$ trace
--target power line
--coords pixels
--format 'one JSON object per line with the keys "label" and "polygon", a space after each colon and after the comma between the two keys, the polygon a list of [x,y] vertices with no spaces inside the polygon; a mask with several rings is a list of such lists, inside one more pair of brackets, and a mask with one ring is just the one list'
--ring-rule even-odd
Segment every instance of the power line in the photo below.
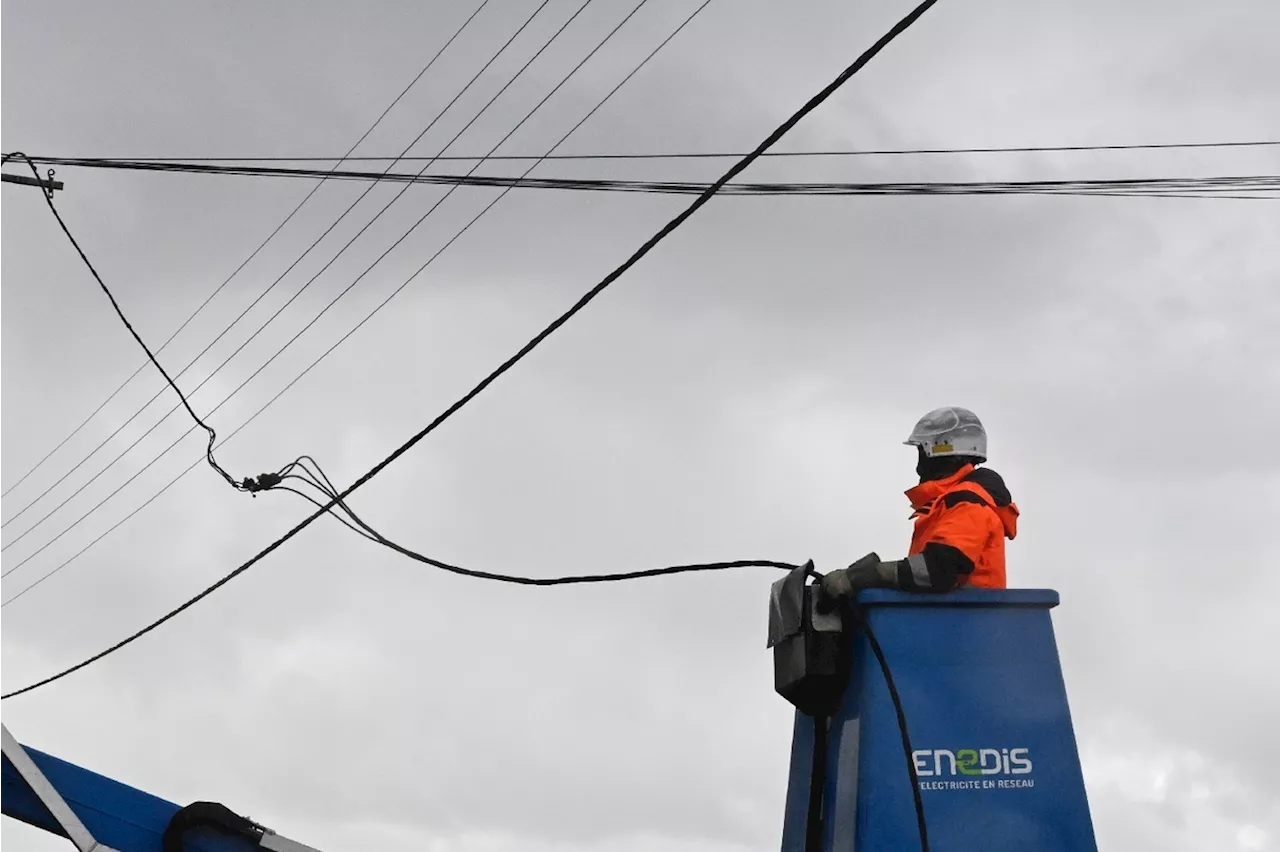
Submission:
{"label": "power line", "polygon": [[[1245,140],[1240,141],[1110,144],[881,149],[838,149],[766,152],[764,158],[845,157],[870,156],[1098,152],[1111,151],[1223,149],[1280,146],[1280,140]],[[451,155],[434,158],[443,161],[468,161],[483,159],[492,161],[563,160],[655,160],[688,159],[738,159],[746,155],[740,152],[651,152],[647,153],[595,153],[559,154],[544,158],[537,155],[500,155],[487,157]],[[108,158],[33,156],[33,160],[39,163],[56,164],[61,161],[90,161],[95,159],[125,161],[212,163],[291,162],[330,162],[340,158],[311,156],[189,157],[116,157]],[[417,157],[347,156],[342,161],[367,162],[426,159]]]}
{"label": "power line", "polygon": [[[394,204],[401,198],[408,187],[406,186],[389,202],[359,231],[314,275],[226,358],[202,381],[193,389],[192,394],[197,393],[210,381],[233,359],[254,340],[298,298],[357,240]],[[174,407],[164,414],[157,422],[117,456],[52,510],[18,536],[0,547],[0,553],[17,543],[36,528],[42,524],[122,459],[166,420],[178,407]],[[330,227],[280,276],[213,341],[183,368],[183,373],[198,360],[264,297],[313,249],[334,229],[337,225],[373,188],[375,184],[371,184],[360,197],[356,199]],[[419,141],[447,111],[516,39],[548,4],[551,0],[544,0],[525,21],[524,23],[490,59],[457,95],[436,116],[410,145],[406,151]],[[160,395],[157,394],[123,424],[119,427],[61,478],[30,503],[3,523],[7,524],[25,512],[73,473],[100,449],[112,440],[152,403]],[[481,109],[441,150],[445,150],[479,119],[488,109],[523,73],[529,66],[559,35],[566,28],[562,26],[522,68]],[[20,567],[59,538],[86,517],[87,513],[33,554],[0,575],[5,576]],[[293,338],[254,373],[250,378],[255,377],[298,338],[302,332],[298,332]],[[593,0],[587,0],[570,21],[571,21]],[[211,410],[210,414],[215,413],[230,397]],[[319,319],[318,315],[303,330],[304,332]],[[321,311],[322,316],[334,302]],[[343,293],[351,290],[350,285]],[[241,389],[248,382],[240,384]]]}
{"label": "power line", "polygon": [[[322,362],[401,292],[457,239],[493,207],[510,190],[504,190],[412,275],[359,322],[296,376],[236,429],[224,439],[223,443],[232,439],[262,414]],[[547,150],[552,154],[605,105],[668,44],[692,22],[712,1],[704,0],[682,22],[554,144]],[[137,514],[194,469],[196,465],[191,465],[172,479],[143,503],[76,553],[5,601],[1,606],[6,606],[66,567]],[[56,536],[55,541],[98,509],[180,443],[184,434],[79,519]],[[215,411],[254,377],[250,377],[213,409]],[[38,550],[8,571],[13,572],[39,554]],[[576,72],[576,68],[561,81],[561,85]],[[525,172],[526,176],[539,163],[535,163]]]}
{"label": "power line", "polygon": [[[1158,194],[1204,192],[1220,197],[1240,197],[1221,194],[1226,191],[1269,192],[1280,188],[1280,177],[1273,175],[1243,175],[1203,177],[1042,180],[1038,181],[894,182],[778,182],[732,183],[723,187],[718,193],[731,196],[830,195],[901,195],[1072,194],[1143,195]],[[532,178],[473,174],[478,165],[465,175],[437,175],[352,171],[325,172],[331,179],[495,188],[502,187],[570,191],[648,193],[657,194],[699,194],[709,186],[707,182],[609,179],[603,178]],[[59,160],[54,164],[99,168],[265,177],[310,178],[319,173],[312,170],[201,165],[194,163],[133,162],[100,160],[81,162]]]}
{"label": "power line", "polygon": [[[262,251],[314,196],[326,180],[322,178],[302,200],[241,263],[155,351],[160,354],[248,264]],[[410,82],[382,112],[343,157],[337,159],[333,171],[354,152],[382,122],[390,112],[431,68],[449,46],[454,42],[491,0],[483,1]],[[73,430],[11,486],[4,490],[0,497],[6,496],[18,487],[77,434],[112,401],[151,363],[147,359]]]}
{"label": "power line", "polygon": [[[716,190],[747,168],[807,115],[819,106],[890,43],[924,14],[938,0],[925,0],[860,56],[838,76],[779,126],[751,153],[733,165],[717,182],[662,228],[619,266],[585,294],[574,304],[468,392],[339,495],[339,499],[344,500],[455,414],[571,319],[671,233],[677,229],[716,194]],[[26,687],[1,695],[0,700],[24,694],[61,679],[115,652],[174,618],[243,573],[280,547],[337,504],[332,502],[308,516],[253,557],[183,604],[121,641],[73,666]]]}

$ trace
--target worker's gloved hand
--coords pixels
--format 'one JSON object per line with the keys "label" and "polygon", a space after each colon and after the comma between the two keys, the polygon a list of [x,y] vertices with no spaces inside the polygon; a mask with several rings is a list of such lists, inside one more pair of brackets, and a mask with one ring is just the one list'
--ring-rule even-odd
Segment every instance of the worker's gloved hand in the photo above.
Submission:
{"label": "worker's gloved hand", "polygon": [[857,591],[868,588],[897,588],[897,562],[882,562],[877,554],[873,552],[856,561],[847,568],[826,574],[821,583],[823,596],[829,600],[838,600],[853,596]]}

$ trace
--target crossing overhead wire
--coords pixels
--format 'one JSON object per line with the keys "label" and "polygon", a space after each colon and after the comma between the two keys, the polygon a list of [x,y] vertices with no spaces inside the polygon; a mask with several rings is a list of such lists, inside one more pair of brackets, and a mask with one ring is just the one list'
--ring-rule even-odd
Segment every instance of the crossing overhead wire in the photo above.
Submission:
{"label": "crossing overhead wire", "polygon": [[[484,208],[445,245],[411,276],[342,337],[326,350],[224,439],[222,443],[230,440],[247,427],[322,362],[392,300],[463,233],[473,225],[505,195],[505,191]],[[553,153],[602,108],[664,48],[710,5],[711,0],[704,0],[694,10],[547,151]],[[194,463],[168,481],[161,489],[71,556],[6,600],[0,606],[7,606],[74,562],[152,503],[195,468]],[[109,494],[71,526],[78,524],[116,495],[135,478],[177,446],[183,435],[154,458],[128,481]],[[36,555],[38,550],[8,571],[16,570]],[[575,69],[561,81],[561,86],[574,73]],[[61,532],[58,537],[71,530],[69,526]],[[537,166],[536,162],[525,174]]]}
{"label": "crossing overhead wire", "polygon": [[[202,381],[192,390],[192,394],[197,393],[271,324],[325,272],[393,205],[401,198],[408,189],[407,184],[318,271],[246,339],[233,351]],[[167,412],[145,432],[87,481],[34,524],[29,527],[22,533],[0,547],[0,552],[17,543],[59,511],[63,507],[109,470],[165,422],[168,417],[179,409],[176,405]],[[461,90],[436,116],[410,145],[406,151],[418,142],[462,96],[532,22],[548,4],[551,0],[543,0],[522,25]],[[288,269],[249,306],[213,341],[184,368],[183,373],[193,365],[228,331],[264,297],[313,249],[334,229],[337,225],[373,188],[373,183],[338,218]],[[480,118],[492,105],[523,73],[567,27],[567,23],[550,38],[546,41],[534,56],[513,76],[441,150],[443,152]],[[157,398],[157,394],[123,424],[95,448],[52,486],[8,520],[16,519],[73,473],[100,449],[113,439],[139,415]],[[262,365],[244,382],[210,412],[210,416],[223,406],[229,399],[275,360],[337,302],[335,298],[306,326]],[[103,503],[99,504],[54,537],[34,553],[30,554],[18,564],[11,567],[0,576],[6,576],[16,570],[90,515]],[[570,20],[575,19],[592,0],[586,0]],[[344,295],[354,286],[354,282],[339,295]],[[143,471],[139,471],[124,484],[131,482]],[[405,238],[409,234],[405,234],[392,248]],[[379,261],[390,251],[379,257]],[[422,168],[424,172],[430,163]],[[107,497],[117,494],[118,490]],[[425,216],[417,223],[421,224]],[[432,210],[439,206],[438,202]]]}
{"label": "crossing overhead wire", "polygon": [[[748,167],[806,116],[814,110],[935,4],[938,0],[924,0],[826,86],[781,124],[747,156],[735,163],[717,182],[650,238],[618,267],[583,295],[579,300],[453,404],[337,496],[344,501],[356,490],[398,459],[449,419],[534,350],[539,345],[587,306],[607,288],[714,197],[719,186],[727,183]],[[271,554],[336,505],[336,500],[309,515],[250,559],[178,607],[113,645],[70,667],[25,687],[0,695],[0,699],[16,697],[60,680],[108,656],[160,627],[221,588]]]}
{"label": "crossing overhead wire", "polygon": [[768,560],[742,560],[708,563],[699,563],[608,574],[574,575],[555,577],[531,577],[489,572],[459,567],[422,554],[388,539],[363,521],[347,504],[316,464],[316,472],[298,478],[322,493],[327,498],[327,504],[295,490],[290,489],[324,510],[329,511],[350,528],[352,524],[328,507],[339,509],[356,525],[356,532],[376,543],[411,559],[447,572],[473,578],[518,585],[539,586],[552,586],[612,582],[694,572],[717,571],[751,567],[767,567],[790,571],[798,567],[790,563]]}
{"label": "crossing overhead wire", "polygon": [[[303,491],[285,483],[295,481],[310,486],[321,494],[331,496],[339,492],[316,460],[308,455],[300,455],[297,460],[280,469],[278,483],[270,489],[276,491],[288,491],[299,496],[318,509],[324,509],[324,503]],[[379,535],[374,532],[343,503],[339,503],[337,508],[343,511],[330,510],[330,514],[339,522],[357,535],[378,543]]]}
{"label": "crossing overhead wire", "polygon": [[[321,176],[319,181],[290,212],[228,277],[222,281],[156,350],[157,355],[163,352],[169,345],[240,273],[264,249],[313,197],[325,182],[325,177]],[[410,82],[380,114],[343,157],[337,158],[331,171],[336,171],[372,133],[392,110],[419,81],[478,15],[493,0],[483,0],[480,4]],[[7,496],[24,482],[79,433],[137,377],[152,363],[148,358],[65,437],[14,483],[0,493],[0,497]]]}
{"label": "crossing overhead wire", "polygon": [[[876,149],[832,149],[801,151],[769,151],[762,158],[786,158],[931,155],[1088,152],[1253,148],[1280,146],[1280,140],[1238,140],[1231,141],[1155,143],[924,148]],[[480,157],[473,155],[451,155],[433,158],[443,162],[483,159],[491,161],[514,161],[542,159],[559,161],[738,159],[746,155],[742,152],[651,152],[647,153],[592,153],[560,154],[544,157],[535,154]],[[187,157],[115,157],[105,158],[32,156],[35,162],[90,161],[221,163],[331,162],[340,158],[309,156]],[[392,160],[413,161],[420,157],[345,156],[340,161],[373,162]]]}

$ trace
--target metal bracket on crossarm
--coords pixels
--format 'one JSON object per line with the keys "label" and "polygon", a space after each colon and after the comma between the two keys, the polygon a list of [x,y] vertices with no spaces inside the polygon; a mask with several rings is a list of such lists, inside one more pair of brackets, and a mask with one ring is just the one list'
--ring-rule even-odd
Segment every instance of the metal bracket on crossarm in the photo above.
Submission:
{"label": "metal bracket on crossarm", "polygon": [[32,760],[20,743],[13,736],[6,726],[0,725],[0,731],[2,752],[72,841],[80,852],[117,852],[110,847],[98,843],[67,803]]}

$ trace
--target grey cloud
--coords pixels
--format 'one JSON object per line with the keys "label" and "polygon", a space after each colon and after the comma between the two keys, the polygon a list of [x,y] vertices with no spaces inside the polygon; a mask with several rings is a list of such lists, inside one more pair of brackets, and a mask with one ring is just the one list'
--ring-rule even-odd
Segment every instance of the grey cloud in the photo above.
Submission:
{"label": "grey cloud", "polygon": [[[912,459],[899,441],[919,413],[945,401],[970,405],[986,418],[1026,524],[1011,550],[1017,584],[1059,587],[1058,634],[1101,839],[1114,848],[1247,848],[1247,824],[1276,836],[1268,656],[1274,632],[1265,610],[1273,464],[1259,446],[1277,422],[1273,226],[1265,203],[1004,199],[716,200],[557,337],[357,496],[358,511],[404,544],[467,566],[545,575],[752,556],[838,564],[870,549],[901,554]],[[186,615],[95,667],[6,707],[6,724],[31,742],[181,801],[215,797],[320,847],[499,849],[767,848],[776,844],[790,734],[788,707],[773,694],[761,632],[766,571],[592,589],[513,590],[442,575],[378,550],[326,519]],[[6,8],[6,149],[119,154],[326,154],[345,151],[467,9],[421,6],[365,17],[289,7],[213,15],[137,5],[67,17],[54,6]],[[1235,14],[1190,4],[1048,7],[946,4],[787,140],[795,148],[1127,141],[1266,135],[1271,9],[1238,3]],[[305,450],[345,485],[443,408],[677,212],[686,199],[520,193],[513,193],[383,314],[219,455],[235,474],[260,473]],[[900,10],[822,5],[796,12],[762,3],[718,5],[585,128],[570,150],[746,149],[827,79]],[[203,468],[5,615],[6,690],[81,658],[170,608],[255,552],[308,511],[290,495],[238,496]],[[165,337],[307,191],[302,183],[65,171],[60,207],[148,340]],[[6,486],[139,363],[139,355],[37,202],[6,187],[4,373]],[[749,179],[954,179],[1274,169],[1275,153],[1074,155],[760,163]],[[460,192],[337,310],[214,420],[225,435],[460,228],[490,194]],[[195,398],[210,407],[360,271],[441,193],[414,189],[269,334]],[[289,263],[362,187],[329,187],[165,358],[181,364]],[[368,151],[398,152],[516,19],[507,3],[369,140]],[[507,145],[521,153],[551,143],[626,67],[613,51]],[[200,454],[194,436],[102,513],[4,585],[51,568]],[[486,149],[573,58],[567,45],[456,146]],[[1161,802],[1115,776],[1199,750],[1215,794],[1198,799],[1182,767]],[[273,311],[397,190],[381,187],[262,307]],[[685,5],[655,3],[617,45],[637,60]],[[712,164],[610,165],[610,174],[708,179]],[[571,45],[578,52],[622,7],[597,8]],[[73,518],[126,478],[122,468],[68,509]],[[463,125],[463,108],[419,147],[432,151]],[[98,422],[43,477],[106,436]],[[126,414],[159,387],[154,375],[117,405]],[[587,164],[555,164],[539,174],[583,174]],[[466,99],[473,111],[496,86]]]}

